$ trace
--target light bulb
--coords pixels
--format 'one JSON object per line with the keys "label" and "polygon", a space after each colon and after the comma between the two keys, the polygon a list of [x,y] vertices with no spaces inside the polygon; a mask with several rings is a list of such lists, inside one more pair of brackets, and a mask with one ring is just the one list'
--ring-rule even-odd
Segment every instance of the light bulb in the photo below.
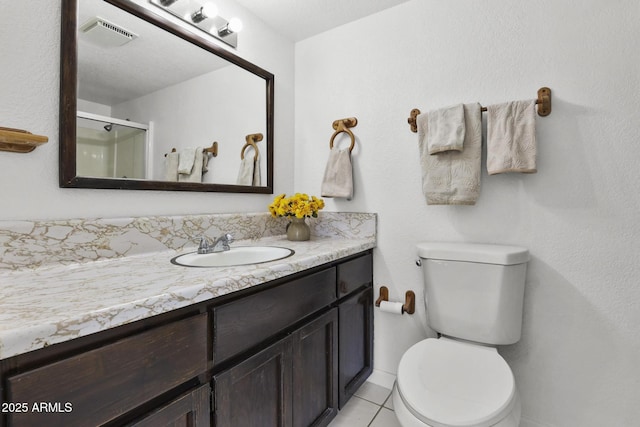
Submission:
{"label": "light bulb", "polygon": [[215,17],[217,14],[217,7],[212,3],[207,2],[201,8],[194,12],[191,16],[191,20],[195,23],[199,23],[205,20],[205,19]]}
{"label": "light bulb", "polygon": [[243,28],[243,24],[241,20],[238,18],[234,17],[232,18],[231,18],[228,24],[228,26],[229,30],[235,33],[240,32]]}
{"label": "light bulb", "polygon": [[211,18],[216,16],[218,12],[217,7],[212,3],[208,2],[203,5],[201,10],[204,17],[207,18]]}

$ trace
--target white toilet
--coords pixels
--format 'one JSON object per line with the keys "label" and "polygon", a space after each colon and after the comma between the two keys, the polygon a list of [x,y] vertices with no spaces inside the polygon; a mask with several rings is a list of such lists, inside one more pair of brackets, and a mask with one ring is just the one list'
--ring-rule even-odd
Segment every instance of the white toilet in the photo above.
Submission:
{"label": "white toilet", "polygon": [[419,342],[407,350],[401,359],[393,392],[394,412],[403,427],[518,427],[520,419],[521,407],[512,372],[494,346],[516,343],[520,338],[526,266],[529,258],[528,250],[522,247],[481,244],[455,243],[424,243],[416,245],[423,275],[428,324],[441,338],[430,338]]}

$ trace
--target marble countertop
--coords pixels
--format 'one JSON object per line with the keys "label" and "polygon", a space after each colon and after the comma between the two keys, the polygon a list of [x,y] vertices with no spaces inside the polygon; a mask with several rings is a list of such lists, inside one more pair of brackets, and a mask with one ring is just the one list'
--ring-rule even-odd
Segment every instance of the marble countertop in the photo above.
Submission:
{"label": "marble countertop", "polygon": [[288,247],[296,251],[292,257],[261,264],[220,268],[194,268],[174,265],[169,261],[176,255],[192,251],[196,248],[178,251],[172,250],[79,264],[3,272],[0,273],[0,359],[6,358],[132,322],[227,294],[327,263],[375,247],[375,237],[360,238],[315,237],[305,242],[289,242],[284,235],[236,242],[232,245],[268,245]]}

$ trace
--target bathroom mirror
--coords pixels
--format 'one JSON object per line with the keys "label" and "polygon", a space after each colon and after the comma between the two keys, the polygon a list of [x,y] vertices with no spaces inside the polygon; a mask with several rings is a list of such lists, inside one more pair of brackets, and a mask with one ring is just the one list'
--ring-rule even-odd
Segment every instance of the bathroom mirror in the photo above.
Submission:
{"label": "bathroom mirror", "polygon": [[[146,0],[62,0],[60,128],[60,187],[273,193],[273,131],[274,75],[239,57],[197,28],[190,28]],[[247,182],[247,166],[255,169]],[[182,173],[175,174],[179,165]]]}

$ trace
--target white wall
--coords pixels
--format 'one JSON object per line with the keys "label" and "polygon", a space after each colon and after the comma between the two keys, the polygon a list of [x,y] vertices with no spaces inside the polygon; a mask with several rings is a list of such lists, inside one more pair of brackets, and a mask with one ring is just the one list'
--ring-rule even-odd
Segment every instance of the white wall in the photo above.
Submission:
{"label": "white wall", "polygon": [[[0,220],[15,219],[57,219],[103,217],[255,211],[265,211],[272,199],[272,195],[75,189],[62,189],[58,187],[58,140],[60,12],[60,1],[25,0],[19,1],[0,0],[0,50],[2,77],[0,81],[0,126],[20,128],[49,137],[49,142],[28,154],[0,152]],[[293,43],[271,30],[261,21],[242,9],[237,9],[232,12],[243,20],[245,28],[239,36],[239,55],[276,75],[275,86],[275,193],[290,192],[293,185],[293,171],[289,166],[293,160]]]}
{"label": "white wall", "polygon": [[[415,0],[296,44],[296,159],[295,190],[319,194],[334,119],[356,116],[360,122],[353,130],[359,140],[353,154],[355,166],[355,200],[328,201],[328,210],[379,212],[378,247],[375,252],[375,286],[388,285],[392,299],[400,299],[408,288],[422,296],[422,281],[414,263],[416,242],[431,240],[491,242],[525,245],[533,254],[527,277],[523,338],[518,344],[499,348],[514,371],[523,402],[524,426],[629,426],[638,424],[640,390],[640,268],[637,257],[640,252],[640,173],[638,169],[640,112],[640,8],[635,0],[573,2],[565,0],[508,1]],[[412,107],[426,111],[460,102],[479,102],[484,105],[511,100],[533,98],[542,85],[553,90],[553,113],[538,120],[539,172],[534,175],[483,175],[480,200],[475,207],[427,206],[422,195],[416,134],[411,133],[406,121]],[[416,316],[396,316],[375,311],[375,368],[394,373],[401,355],[408,346],[427,335],[422,323],[426,312],[420,302]]]}
{"label": "white wall", "polygon": [[[131,117],[136,121],[144,123],[154,122],[151,159],[153,166],[153,179],[164,179],[165,154],[177,147],[178,152],[182,148],[200,146],[206,148],[211,147],[214,140],[219,142],[218,156],[209,158],[207,173],[203,175],[203,182],[223,184],[236,184],[241,161],[240,151],[246,142],[245,137],[250,134],[259,133],[266,135],[266,93],[264,80],[248,72],[241,71],[233,65],[225,67],[118,105],[113,107],[113,115],[118,118]],[[261,162],[262,184],[266,185],[266,138],[258,144],[262,154],[259,158]],[[192,126],[176,126],[176,123],[188,123]],[[247,155],[254,156],[253,150],[248,150]],[[179,109],[175,104],[176,99],[180,100]]]}

